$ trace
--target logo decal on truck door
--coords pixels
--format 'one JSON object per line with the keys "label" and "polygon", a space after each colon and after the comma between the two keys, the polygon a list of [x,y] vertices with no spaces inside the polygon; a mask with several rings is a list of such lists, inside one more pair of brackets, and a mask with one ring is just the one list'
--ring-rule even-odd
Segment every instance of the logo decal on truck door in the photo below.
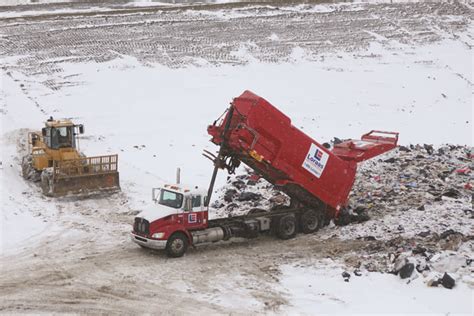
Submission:
{"label": "logo decal on truck door", "polygon": [[188,216],[188,223],[196,223],[197,221],[197,214],[195,213],[190,213]]}
{"label": "logo decal on truck door", "polygon": [[329,156],[326,152],[324,152],[321,148],[314,144],[311,144],[310,148],[303,162],[303,167],[314,175],[318,178],[321,176],[327,163]]}

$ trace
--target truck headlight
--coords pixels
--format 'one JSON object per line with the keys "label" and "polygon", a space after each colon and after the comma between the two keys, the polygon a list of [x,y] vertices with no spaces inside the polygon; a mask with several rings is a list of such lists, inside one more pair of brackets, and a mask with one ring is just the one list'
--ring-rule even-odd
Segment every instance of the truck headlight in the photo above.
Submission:
{"label": "truck headlight", "polygon": [[165,233],[163,232],[157,232],[159,233],[154,233],[152,236],[152,238],[156,239],[160,239],[164,237]]}

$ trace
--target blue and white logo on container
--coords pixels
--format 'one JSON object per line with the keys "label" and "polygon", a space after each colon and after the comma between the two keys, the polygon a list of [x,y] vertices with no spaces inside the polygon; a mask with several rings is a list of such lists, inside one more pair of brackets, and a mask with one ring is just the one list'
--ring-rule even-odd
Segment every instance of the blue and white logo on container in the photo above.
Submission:
{"label": "blue and white logo on container", "polygon": [[329,156],[326,152],[324,152],[321,148],[314,144],[311,144],[308,152],[303,162],[302,166],[318,178],[321,176],[327,163]]}

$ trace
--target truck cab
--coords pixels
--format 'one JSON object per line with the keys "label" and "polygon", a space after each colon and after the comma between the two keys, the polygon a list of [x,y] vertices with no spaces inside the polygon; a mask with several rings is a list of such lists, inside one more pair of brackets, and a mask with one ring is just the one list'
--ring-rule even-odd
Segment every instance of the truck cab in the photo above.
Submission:
{"label": "truck cab", "polygon": [[181,256],[186,250],[188,246],[193,244],[192,231],[203,230],[208,227],[208,207],[206,204],[206,198],[207,192],[196,187],[193,189],[189,189],[178,184],[174,185],[165,185],[160,188],[152,188],[152,204],[136,216],[131,234],[132,241],[143,247],[155,249],[166,249],[168,255],[175,257]]}

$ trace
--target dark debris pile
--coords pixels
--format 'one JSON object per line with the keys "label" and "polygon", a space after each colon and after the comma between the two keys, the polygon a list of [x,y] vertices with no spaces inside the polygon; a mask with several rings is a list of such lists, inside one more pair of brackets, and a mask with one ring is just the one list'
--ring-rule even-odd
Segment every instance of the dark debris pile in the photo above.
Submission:
{"label": "dark debris pile", "polygon": [[[472,264],[474,257],[474,233],[472,200],[474,180],[474,155],[471,147],[448,145],[436,148],[430,145],[411,145],[400,147],[390,152],[360,164],[354,186],[351,193],[347,210],[335,223],[319,231],[315,238],[322,240],[344,240],[348,242],[365,243],[361,250],[341,252],[334,248],[334,259],[342,260],[356,271],[375,271],[395,274],[408,282],[421,276],[427,285],[452,288],[457,280],[461,280],[473,287]],[[220,196],[214,204],[218,216],[223,217],[245,214],[255,208],[268,210],[289,204],[289,198],[284,194],[274,189],[273,186],[247,168],[240,175],[228,177],[227,185],[220,191]],[[345,275],[344,279],[349,282],[350,276]]]}
{"label": "dark debris pile", "polygon": [[357,207],[364,207],[370,210],[371,215],[377,214],[384,215],[391,210],[407,210],[414,209],[422,211],[428,206],[442,203],[444,198],[459,200],[471,200],[471,205],[463,210],[473,217],[472,208],[472,187],[474,183],[474,167],[472,149],[468,147],[449,145],[435,149],[432,145],[422,145],[401,146],[397,149],[387,154],[382,158],[375,158],[364,163],[360,167],[351,196],[351,204]]}

